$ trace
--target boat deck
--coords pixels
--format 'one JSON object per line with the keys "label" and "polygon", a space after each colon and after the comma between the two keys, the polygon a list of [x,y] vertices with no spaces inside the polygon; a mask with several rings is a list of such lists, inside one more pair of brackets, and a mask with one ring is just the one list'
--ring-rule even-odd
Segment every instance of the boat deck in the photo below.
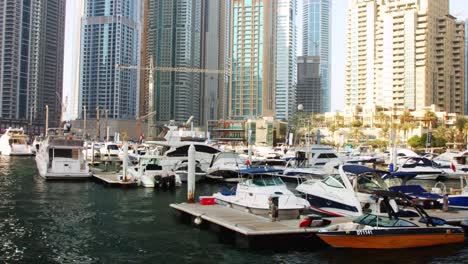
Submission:
{"label": "boat deck", "polygon": [[[301,228],[299,225],[300,219],[284,220],[273,222],[268,218],[259,216],[249,213],[219,205],[208,205],[181,203],[179,204],[171,204],[170,206],[180,212],[188,214],[194,217],[198,217],[210,223],[218,225],[246,236],[277,235],[304,234],[316,233],[321,228],[315,227]],[[348,221],[350,220],[346,218],[329,218],[332,222],[332,224],[336,224]]]}
{"label": "boat deck", "polygon": [[96,179],[101,182],[111,185],[124,187],[125,186],[130,187],[137,186],[137,183],[132,181],[124,181],[120,180],[120,178],[121,174],[110,172],[94,172],[93,174],[93,178]]}

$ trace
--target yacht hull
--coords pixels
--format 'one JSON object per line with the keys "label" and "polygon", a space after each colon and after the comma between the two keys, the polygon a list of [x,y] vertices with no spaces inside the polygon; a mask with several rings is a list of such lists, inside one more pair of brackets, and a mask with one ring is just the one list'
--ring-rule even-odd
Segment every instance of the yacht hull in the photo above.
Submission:
{"label": "yacht hull", "polygon": [[404,230],[400,229],[396,230],[389,229],[371,230],[346,231],[328,232],[319,232],[318,235],[321,239],[332,247],[345,248],[376,249],[393,249],[410,248],[434,246],[443,244],[464,243],[464,233],[455,228],[436,228],[439,230],[432,230],[430,229],[426,232],[420,232],[419,228],[414,231],[410,229]]}
{"label": "yacht hull", "polygon": [[[271,211],[267,208],[257,208],[249,207],[217,198],[215,200],[217,204],[223,205],[231,208],[264,217],[269,217],[269,212]],[[278,211],[278,219],[281,220],[296,219],[299,217],[300,213],[303,210],[297,208],[291,209],[281,209],[281,207]]]}
{"label": "yacht hull", "polygon": [[356,216],[360,215],[358,208],[354,206],[339,202],[328,199],[318,196],[307,194],[306,197],[311,206],[310,209],[319,213],[324,214],[330,216],[339,217],[343,217]]}

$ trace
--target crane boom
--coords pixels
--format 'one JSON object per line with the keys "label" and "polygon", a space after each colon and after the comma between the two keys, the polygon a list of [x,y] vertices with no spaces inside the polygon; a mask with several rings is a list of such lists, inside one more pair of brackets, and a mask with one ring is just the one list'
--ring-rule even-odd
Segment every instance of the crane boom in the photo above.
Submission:
{"label": "crane boom", "polygon": [[169,72],[200,73],[221,74],[230,74],[230,70],[226,69],[227,70],[219,70],[203,69],[199,68],[179,67],[158,67],[160,66],[154,67],[142,67],[134,65],[116,65],[116,69],[126,69],[145,70],[156,71]]}

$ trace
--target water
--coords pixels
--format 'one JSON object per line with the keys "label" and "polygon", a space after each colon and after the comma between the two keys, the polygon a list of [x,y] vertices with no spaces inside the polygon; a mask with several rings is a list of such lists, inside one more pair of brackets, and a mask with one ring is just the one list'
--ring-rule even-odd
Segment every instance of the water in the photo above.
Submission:
{"label": "water", "polygon": [[[45,263],[55,262],[66,263],[70,262],[83,263],[206,263],[351,263],[374,262],[392,263],[396,262],[409,263],[456,263],[467,262],[468,252],[468,245],[452,245],[436,248],[401,250],[341,250],[326,248],[309,251],[258,251],[239,249],[232,245],[222,243],[216,233],[179,222],[168,205],[174,202],[183,202],[186,197],[185,187],[172,192],[159,192],[147,189],[126,189],[110,188],[94,182],[46,182],[37,175],[34,159],[29,157],[0,157],[0,262]],[[199,184],[196,192],[201,195],[211,194],[219,188],[215,185]]]}

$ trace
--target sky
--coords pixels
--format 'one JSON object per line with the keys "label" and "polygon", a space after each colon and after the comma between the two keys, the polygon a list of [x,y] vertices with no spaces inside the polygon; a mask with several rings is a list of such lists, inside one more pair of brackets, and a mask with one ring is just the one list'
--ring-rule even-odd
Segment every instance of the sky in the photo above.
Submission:
{"label": "sky", "polygon": [[[332,96],[331,111],[342,110],[344,106],[344,89],[346,46],[346,19],[348,4],[348,0],[332,0],[332,43],[331,54],[332,58],[331,67],[332,72],[331,75]],[[72,118],[72,111],[73,99],[77,96],[73,94],[73,88],[77,82],[76,67],[76,61],[79,60],[77,52],[77,44],[76,40],[79,33],[80,13],[78,11],[85,0],[67,0],[66,29],[65,41],[64,70],[63,100],[67,108],[66,119]],[[450,0],[450,10],[451,14],[461,19],[468,18],[468,0]],[[302,4],[302,0],[297,0],[298,12],[301,13]],[[302,41],[298,40],[298,51],[301,51],[299,45]],[[203,0],[206,1],[219,1],[217,0]]]}

